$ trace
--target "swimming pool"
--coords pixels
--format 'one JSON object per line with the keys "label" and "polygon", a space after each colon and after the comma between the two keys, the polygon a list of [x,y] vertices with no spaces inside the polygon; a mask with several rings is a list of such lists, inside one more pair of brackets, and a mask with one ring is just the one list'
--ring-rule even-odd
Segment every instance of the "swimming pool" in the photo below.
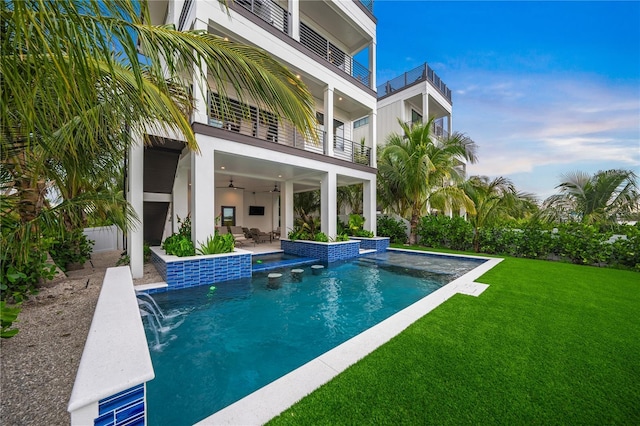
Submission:
{"label": "swimming pool", "polygon": [[[283,276],[279,285],[269,287],[267,273],[257,273],[250,279],[218,283],[214,291],[206,286],[157,294],[155,298],[165,311],[186,313],[174,324],[184,321],[179,326],[161,335],[160,345],[156,345],[154,333],[146,326],[156,378],[147,384],[149,424],[160,425],[191,424],[230,404],[394,314],[483,262],[477,259],[455,260],[449,257],[388,253],[363,256],[353,261],[332,263],[317,277],[305,266],[302,281],[295,281],[288,270],[282,270]],[[442,266],[443,259],[449,266]]]}

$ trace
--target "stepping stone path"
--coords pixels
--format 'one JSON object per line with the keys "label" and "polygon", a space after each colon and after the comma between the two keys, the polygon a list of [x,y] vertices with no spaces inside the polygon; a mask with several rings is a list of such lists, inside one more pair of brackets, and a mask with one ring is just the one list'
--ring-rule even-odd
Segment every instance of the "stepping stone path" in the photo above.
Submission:
{"label": "stepping stone path", "polygon": [[321,273],[324,268],[324,266],[322,265],[312,265],[311,268],[314,275],[317,275]]}

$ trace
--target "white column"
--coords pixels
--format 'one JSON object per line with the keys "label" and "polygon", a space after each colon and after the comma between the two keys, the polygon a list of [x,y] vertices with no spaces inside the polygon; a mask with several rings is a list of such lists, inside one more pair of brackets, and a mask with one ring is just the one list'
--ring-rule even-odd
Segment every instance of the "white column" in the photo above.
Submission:
{"label": "white column", "polygon": [[[375,109],[369,115],[369,140],[371,144],[371,156],[370,165],[373,167],[377,167],[377,143],[378,145],[377,136],[377,114]],[[380,141],[381,143],[384,141]]]}
{"label": "white column", "polygon": [[335,172],[331,170],[323,176],[321,182],[321,231],[325,233],[328,237],[335,237],[337,232],[337,176]]}
{"label": "white column", "polygon": [[280,196],[282,218],[281,219],[281,237],[286,238],[289,232],[293,230],[294,226],[294,216],[293,185],[293,181],[286,181],[282,184]]}
{"label": "white column", "polygon": [[324,153],[329,156],[333,157],[334,155],[333,138],[334,140],[333,117],[333,106],[334,102],[333,101],[334,90],[331,85],[327,85],[324,91],[324,117],[325,141],[325,148]]}
{"label": "white column", "polygon": [[376,43],[372,41],[369,45],[369,69],[371,73],[370,88],[376,90],[376,60],[377,62],[376,55]]}
{"label": "white column", "polygon": [[448,116],[448,129],[449,135],[452,135],[453,133],[452,117],[452,113],[449,113]]}
{"label": "white column", "polygon": [[429,87],[429,83],[427,82],[422,83],[426,86],[426,90],[423,94],[423,123],[426,123],[429,119],[430,118],[429,111],[429,101],[428,103],[429,97],[428,93]]}
{"label": "white column", "polygon": [[366,220],[363,228],[366,230],[372,231],[375,236],[377,229],[376,204],[376,176],[374,175],[372,179],[363,182],[363,215]]}
{"label": "white column", "polygon": [[[201,69],[197,69],[197,65],[194,65],[193,78],[193,88],[194,104],[193,121],[208,124],[208,83],[207,79],[202,77],[202,75],[207,76],[207,66],[203,62]],[[207,24],[197,19],[194,24],[194,29],[207,31]]]}
{"label": "white column", "polygon": [[214,150],[211,144],[200,143],[200,153],[191,153],[191,206],[192,240],[196,248],[210,236],[214,235],[216,214],[215,209]]}
{"label": "white column", "polygon": [[189,152],[184,156],[180,158],[176,172],[172,194],[172,232],[177,233],[179,229],[178,218],[182,220],[188,216],[189,212],[189,167],[191,159],[190,157],[193,153]]}
{"label": "white column", "polygon": [[128,168],[128,194],[127,198],[139,221],[130,228],[127,234],[128,242],[127,249],[130,259],[130,266],[133,279],[143,277],[144,259],[143,247],[144,243],[144,222],[143,218],[144,200],[143,186],[144,182],[144,151],[143,136],[139,134],[132,134],[132,138],[131,145],[129,149]]}
{"label": "white column", "polygon": [[299,41],[300,39],[300,19],[299,4],[299,0],[289,0],[288,2],[289,20],[289,34],[294,40]]}

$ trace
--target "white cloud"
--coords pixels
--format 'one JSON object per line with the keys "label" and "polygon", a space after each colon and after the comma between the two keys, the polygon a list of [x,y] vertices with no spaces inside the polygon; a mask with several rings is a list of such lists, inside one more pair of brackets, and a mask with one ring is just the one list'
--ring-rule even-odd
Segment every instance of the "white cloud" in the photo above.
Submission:
{"label": "white cloud", "polygon": [[469,166],[469,173],[506,177],[520,173],[531,173],[544,167],[569,171],[588,164],[593,168],[636,168],[640,166],[640,101],[637,88],[599,80],[592,76],[551,74],[518,76],[514,74],[477,72],[470,73],[468,69],[452,79],[448,77],[450,85],[461,87],[455,91],[453,121],[454,129],[467,133],[479,146],[479,164]]}

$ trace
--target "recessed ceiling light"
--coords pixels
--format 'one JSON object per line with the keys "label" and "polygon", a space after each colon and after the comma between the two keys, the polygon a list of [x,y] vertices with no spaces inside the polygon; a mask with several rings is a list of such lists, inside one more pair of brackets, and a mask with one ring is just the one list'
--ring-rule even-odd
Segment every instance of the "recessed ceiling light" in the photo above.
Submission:
{"label": "recessed ceiling light", "polygon": [[225,166],[221,166],[221,169],[224,170],[225,170]]}
{"label": "recessed ceiling light", "polygon": [[340,97],[338,99],[339,101],[343,101],[341,100],[344,98]]}
{"label": "recessed ceiling light", "polygon": [[278,175],[279,178],[282,178],[282,175]]}

